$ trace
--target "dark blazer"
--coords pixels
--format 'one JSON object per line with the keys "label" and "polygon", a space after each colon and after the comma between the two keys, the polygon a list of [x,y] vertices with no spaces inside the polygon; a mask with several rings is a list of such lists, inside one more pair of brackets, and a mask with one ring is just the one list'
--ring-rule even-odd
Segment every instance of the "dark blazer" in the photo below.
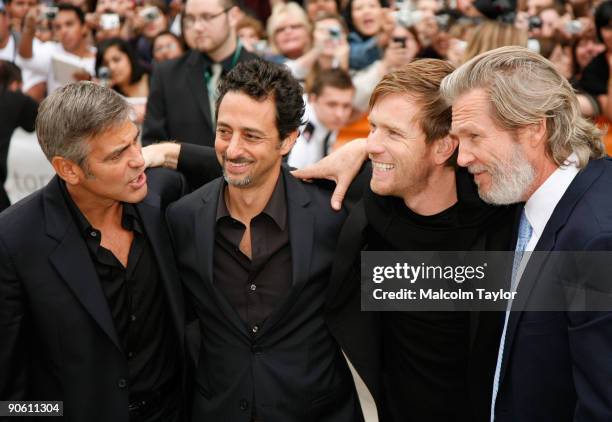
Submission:
{"label": "dark blazer", "polygon": [[[61,193],[57,176],[46,186],[0,214],[0,339],[0,400],[62,400],[64,404],[64,421],[128,422],[128,371],[127,358],[121,348],[110,312],[86,244]],[[148,171],[149,193],[143,201],[136,205],[158,266],[180,350],[184,352],[184,300],[163,214],[166,205],[183,193],[183,180],[179,173],[163,170]]]}
{"label": "dark blazer", "polygon": [[347,365],[336,343],[326,327],[323,316],[323,307],[338,233],[345,218],[344,212],[336,213],[329,206],[330,194],[313,185],[301,184],[284,169],[289,232],[291,247],[293,280],[288,296],[278,304],[256,337],[252,336],[246,325],[213,282],[213,256],[215,240],[215,219],[219,194],[224,185],[221,177],[169,207],[167,217],[186,295],[193,303],[201,328],[202,340],[196,379],[193,413],[193,421],[251,421],[254,402],[258,418],[268,422],[315,421],[339,422],[361,420],[361,413],[355,395],[353,382]]}
{"label": "dark blazer", "polygon": [[[205,80],[205,58],[203,54],[195,50],[189,52],[177,59],[164,62],[155,66],[151,81],[150,92],[147,103],[147,108],[143,128],[142,140],[145,145],[163,140],[171,140],[208,146],[214,146],[214,125],[211,119],[211,112]],[[238,63],[256,58],[256,56],[242,49],[237,59]]]}
{"label": "dark blazer", "polygon": [[[600,421],[612,421],[612,312],[539,312],[511,312],[508,323],[500,377],[500,386],[496,403],[495,422],[515,421],[527,422]],[[592,160],[574,179],[553,212],[536,247],[535,251],[612,251],[612,159]],[[537,282],[539,269],[549,265],[550,260],[539,255],[532,255],[520,281],[517,296],[513,304],[513,310],[523,309],[543,285]],[[558,288],[555,294],[562,294]]]}

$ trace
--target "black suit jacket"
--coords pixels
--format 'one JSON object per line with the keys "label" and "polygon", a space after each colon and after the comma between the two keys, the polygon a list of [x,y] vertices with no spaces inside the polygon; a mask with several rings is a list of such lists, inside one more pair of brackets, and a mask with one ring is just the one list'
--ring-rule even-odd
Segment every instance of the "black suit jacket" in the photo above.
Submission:
{"label": "black suit jacket", "polygon": [[[62,195],[57,175],[48,185],[0,214],[0,339],[0,400],[64,400],[64,421],[128,422],[128,373],[127,358],[121,348],[109,309],[85,242]],[[153,170],[148,172],[149,193],[143,201],[136,205],[156,260],[169,307],[169,311],[180,347],[184,352],[184,300],[163,215],[164,207],[183,193],[183,180],[180,174],[166,170]]]}
{"label": "black suit jacket", "polygon": [[[612,421],[612,312],[526,312],[511,312],[508,323],[495,412],[495,422],[518,421],[525,422]],[[575,178],[553,212],[536,246],[535,251],[612,251],[612,159],[592,160]],[[518,286],[518,292],[512,310],[523,310],[543,287],[537,280],[547,266],[560,263],[545,253],[531,256]],[[546,294],[563,294],[560,288]],[[581,273],[586,273],[590,268],[579,268]]]}
{"label": "black suit jacket", "polygon": [[345,218],[344,212],[336,213],[329,206],[330,194],[313,185],[302,184],[292,177],[287,170],[283,170],[286,184],[289,235],[291,247],[293,280],[288,296],[278,304],[256,337],[252,336],[246,325],[213,282],[213,258],[215,239],[215,220],[219,191],[224,185],[221,177],[170,206],[167,216],[186,294],[192,301],[201,326],[202,341],[196,379],[193,413],[193,421],[250,421],[255,402],[257,417],[269,422],[314,421],[344,422],[358,420],[362,417],[355,397],[353,382],[347,365],[337,344],[326,327],[323,316],[323,308],[338,233]]}
{"label": "black suit jacket", "polygon": [[[163,140],[171,140],[208,146],[214,146],[214,125],[211,119],[211,112],[205,80],[205,58],[201,52],[193,50],[177,59],[161,63],[155,67],[152,77],[143,129],[142,140],[145,145]],[[242,49],[237,59],[238,63],[256,58],[256,56]]]}

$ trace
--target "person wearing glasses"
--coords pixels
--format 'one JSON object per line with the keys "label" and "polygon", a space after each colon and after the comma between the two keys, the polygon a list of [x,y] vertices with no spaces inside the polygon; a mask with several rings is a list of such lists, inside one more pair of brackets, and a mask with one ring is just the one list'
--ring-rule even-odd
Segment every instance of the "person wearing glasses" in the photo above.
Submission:
{"label": "person wearing glasses", "polygon": [[188,0],[185,5],[183,28],[186,38],[193,40],[193,51],[175,60],[170,60],[155,66],[152,76],[151,85],[143,128],[143,144],[149,144],[159,140],[172,139],[183,142],[209,146],[214,146],[214,107],[217,84],[221,77],[237,64],[257,57],[241,46],[236,35],[236,24],[243,15],[233,0]]}

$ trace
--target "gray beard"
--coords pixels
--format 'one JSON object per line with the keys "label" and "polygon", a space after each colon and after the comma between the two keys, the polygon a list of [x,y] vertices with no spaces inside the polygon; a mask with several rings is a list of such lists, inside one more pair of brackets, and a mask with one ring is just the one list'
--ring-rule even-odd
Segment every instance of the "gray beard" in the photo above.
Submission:
{"label": "gray beard", "polygon": [[224,179],[228,184],[238,188],[245,187],[251,184],[253,179],[249,176],[247,176],[242,179],[238,179],[238,180],[230,178],[227,174],[224,168],[223,171],[223,177]]}
{"label": "gray beard", "polygon": [[499,163],[493,168],[486,169],[490,172],[491,178],[491,187],[488,192],[482,192],[479,186],[478,193],[482,200],[490,204],[497,205],[504,205],[522,202],[527,191],[531,186],[535,178],[535,171],[529,162],[525,159],[517,148],[509,161]]}

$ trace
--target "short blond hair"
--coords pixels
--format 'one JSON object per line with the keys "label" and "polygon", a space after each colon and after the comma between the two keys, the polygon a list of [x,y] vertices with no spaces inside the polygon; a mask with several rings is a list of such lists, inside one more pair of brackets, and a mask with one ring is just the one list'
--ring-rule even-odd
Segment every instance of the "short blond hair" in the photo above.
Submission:
{"label": "short blond hair", "polygon": [[540,55],[525,48],[512,46],[499,48],[482,54],[465,63],[441,82],[441,93],[449,106],[460,96],[474,89],[484,89],[488,94],[493,121],[502,130],[513,131],[545,121],[547,138],[546,153],[553,162],[560,167],[572,152],[578,157],[578,168],[584,168],[590,159],[601,158],[606,155],[600,132],[595,125],[582,116],[577,98],[571,85],[555,68],[552,63]]}
{"label": "short blond hair", "polygon": [[276,45],[275,36],[276,31],[282,19],[287,15],[293,15],[303,24],[309,34],[312,34],[312,26],[306,13],[300,5],[294,2],[290,2],[286,3],[277,3],[272,10],[271,16],[268,19],[266,29],[268,40],[269,43],[275,53],[279,53],[278,46]]}
{"label": "short blond hair", "polygon": [[429,144],[448,135],[451,125],[451,109],[441,96],[439,90],[441,81],[454,70],[453,65],[446,61],[435,59],[422,59],[413,62],[385,75],[375,88],[370,98],[369,107],[370,111],[382,98],[392,94],[406,95],[418,103],[421,111],[414,118],[425,134],[425,142]]}

